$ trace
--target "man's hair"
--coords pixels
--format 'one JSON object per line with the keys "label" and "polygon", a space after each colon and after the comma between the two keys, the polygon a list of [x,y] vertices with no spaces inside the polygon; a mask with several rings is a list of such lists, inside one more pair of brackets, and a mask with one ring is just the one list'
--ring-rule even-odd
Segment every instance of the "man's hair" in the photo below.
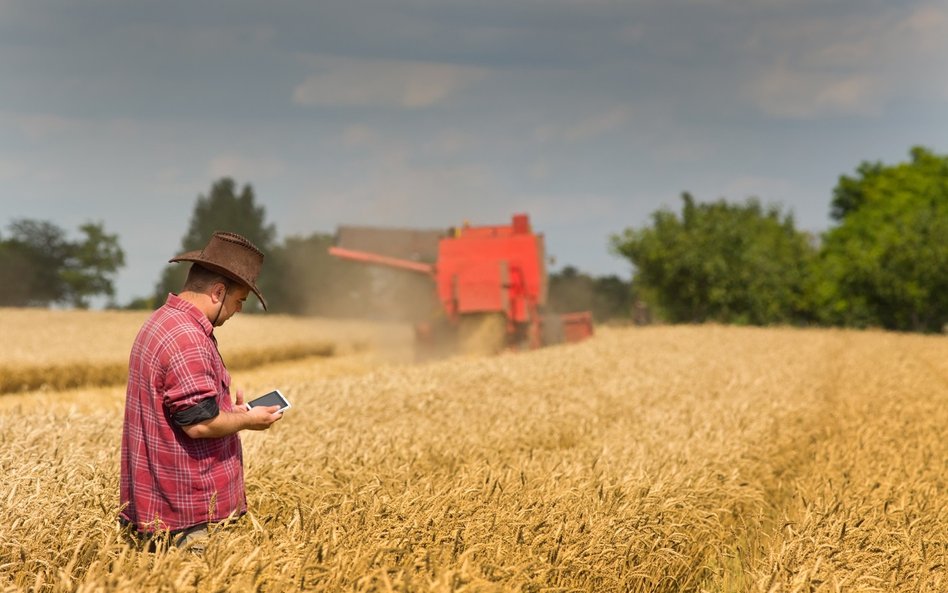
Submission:
{"label": "man's hair", "polygon": [[184,290],[199,293],[206,293],[214,284],[223,283],[228,293],[241,284],[220,273],[208,269],[194,262],[191,267],[183,287]]}

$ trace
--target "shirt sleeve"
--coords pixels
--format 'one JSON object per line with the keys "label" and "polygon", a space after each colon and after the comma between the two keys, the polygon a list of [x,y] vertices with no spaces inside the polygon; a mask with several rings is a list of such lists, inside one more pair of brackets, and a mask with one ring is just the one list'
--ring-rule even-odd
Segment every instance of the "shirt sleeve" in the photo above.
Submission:
{"label": "shirt sleeve", "polygon": [[194,340],[179,340],[169,358],[168,367],[165,379],[164,405],[171,415],[180,417],[180,413],[199,404],[205,400],[211,399],[217,408],[217,398],[222,388],[220,379],[215,372],[214,357],[218,356],[216,350]]}
{"label": "shirt sleeve", "polygon": [[183,409],[172,414],[172,420],[179,426],[183,427],[192,425],[215,418],[220,412],[218,404],[215,398],[207,398],[194,405]]}

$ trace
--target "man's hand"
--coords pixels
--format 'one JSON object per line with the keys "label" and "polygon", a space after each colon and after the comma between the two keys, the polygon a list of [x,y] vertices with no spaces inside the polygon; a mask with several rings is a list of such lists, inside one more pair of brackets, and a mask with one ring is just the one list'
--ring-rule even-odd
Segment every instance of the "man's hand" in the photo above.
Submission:
{"label": "man's hand", "polygon": [[[278,411],[280,408],[276,406],[259,406],[251,408],[246,412],[248,419],[247,429],[254,430],[266,430],[275,422],[279,420],[283,417],[283,413]],[[237,399],[241,400],[240,395]]]}
{"label": "man's hand", "polygon": [[279,406],[256,407],[252,408],[244,402],[244,393],[242,389],[237,389],[235,405],[238,412],[247,412],[250,417],[250,423],[246,428],[252,430],[264,430],[268,428],[283,416],[283,412],[277,412]]}

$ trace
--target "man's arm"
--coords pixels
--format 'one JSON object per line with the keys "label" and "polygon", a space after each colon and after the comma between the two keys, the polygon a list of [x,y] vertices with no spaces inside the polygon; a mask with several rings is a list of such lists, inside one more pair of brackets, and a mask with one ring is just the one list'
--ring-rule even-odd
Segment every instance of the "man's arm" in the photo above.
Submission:
{"label": "man's arm", "polygon": [[283,414],[277,411],[280,406],[262,407],[256,407],[246,410],[241,403],[234,411],[221,411],[213,418],[197,423],[180,427],[190,438],[216,438],[231,435],[243,430],[266,430],[275,422],[282,418]]}

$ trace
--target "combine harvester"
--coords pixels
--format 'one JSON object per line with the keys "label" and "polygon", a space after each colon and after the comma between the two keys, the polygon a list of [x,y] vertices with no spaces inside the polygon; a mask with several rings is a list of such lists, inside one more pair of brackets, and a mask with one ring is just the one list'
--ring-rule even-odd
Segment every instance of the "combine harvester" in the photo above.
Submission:
{"label": "combine harvester", "polygon": [[421,358],[442,353],[495,353],[507,349],[537,348],[562,341],[575,342],[591,336],[593,332],[591,312],[556,314],[547,309],[548,279],[543,235],[532,232],[527,214],[516,214],[509,225],[487,226],[463,226],[442,231],[343,226],[337,229],[335,244],[328,252],[335,257],[404,270],[430,276],[441,309],[432,318],[415,324],[416,350]]}

